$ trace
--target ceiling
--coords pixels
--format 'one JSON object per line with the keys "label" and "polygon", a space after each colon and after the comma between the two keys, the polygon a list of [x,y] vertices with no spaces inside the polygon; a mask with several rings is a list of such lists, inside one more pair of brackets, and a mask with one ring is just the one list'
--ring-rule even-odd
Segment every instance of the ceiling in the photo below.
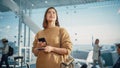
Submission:
{"label": "ceiling", "polygon": [[[21,6],[24,10],[25,8],[30,9],[30,8],[34,9],[39,8],[43,8],[53,6],[53,7],[56,6],[63,6],[72,5],[76,5],[80,4],[78,5],[83,4],[92,3],[97,2],[110,1],[112,0],[11,0],[14,1],[16,3],[17,3],[18,6],[22,5]],[[2,5],[2,0],[0,0],[0,12],[5,12],[10,11],[10,9]]]}

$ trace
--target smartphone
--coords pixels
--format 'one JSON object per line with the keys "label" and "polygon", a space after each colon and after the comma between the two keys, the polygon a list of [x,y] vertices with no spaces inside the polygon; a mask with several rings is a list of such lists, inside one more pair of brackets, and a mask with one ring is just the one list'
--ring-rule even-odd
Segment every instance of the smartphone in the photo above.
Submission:
{"label": "smartphone", "polygon": [[39,42],[46,42],[45,38],[39,38],[39,40],[38,38]]}
{"label": "smartphone", "polygon": [[46,38],[39,38],[39,40],[38,38],[39,42],[46,42],[47,45],[47,43],[45,39]]}
{"label": "smartphone", "polygon": [[[45,39],[46,38],[39,38],[38,41],[41,42],[46,42],[47,45],[47,43]],[[44,50],[44,47],[40,48],[37,49],[39,50]]]}

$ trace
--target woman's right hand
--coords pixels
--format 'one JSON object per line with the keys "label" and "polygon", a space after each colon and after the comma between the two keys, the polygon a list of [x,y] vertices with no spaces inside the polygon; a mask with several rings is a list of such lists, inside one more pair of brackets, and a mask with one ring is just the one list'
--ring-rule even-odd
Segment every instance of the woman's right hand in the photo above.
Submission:
{"label": "woman's right hand", "polygon": [[37,42],[37,48],[40,48],[45,46],[44,43],[45,42]]}
{"label": "woman's right hand", "polygon": [[46,42],[37,42],[37,45],[34,49],[34,55],[37,56],[39,51],[42,50],[44,50],[45,45],[46,47]]}
{"label": "woman's right hand", "polygon": [[46,42],[37,42],[37,48],[45,47],[46,46]]}
{"label": "woman's right hand", "polygon": [[39,51],[37,50],[39,49],[35,48],[33,50],[34,55],[37,56]]}
{"label": "woman's right hand", "polygon": [[46,46],[46,42],[38,42],[36,48],[36,50],[44,50],[44,49]]}

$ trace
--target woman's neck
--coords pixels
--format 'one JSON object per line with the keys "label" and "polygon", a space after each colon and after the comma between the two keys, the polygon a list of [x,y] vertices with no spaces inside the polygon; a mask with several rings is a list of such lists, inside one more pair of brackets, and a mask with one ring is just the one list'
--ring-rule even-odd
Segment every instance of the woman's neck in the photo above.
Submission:
{"label": "woman's neck", "polygon": [[48,28],[55,27],[55,22],[48,22]]}

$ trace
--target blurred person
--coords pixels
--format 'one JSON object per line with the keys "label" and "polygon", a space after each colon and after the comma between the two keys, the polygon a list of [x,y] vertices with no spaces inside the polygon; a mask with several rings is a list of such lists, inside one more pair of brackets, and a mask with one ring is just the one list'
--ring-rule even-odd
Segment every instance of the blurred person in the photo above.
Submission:
{"label": "blurred person", "polygon": [[113,68],[120,68],[120,43],[118,43],[117,45],[116,43],[117,50],[117,54],[118,52],[119,57],[115,64],[114,63]]}
{"label": "blurred person", "polygon": [[[65,60],[67,56],[71,53],[72,48],[72,44],[70,38],[70,37],[66,29],[60,27],[58,19],[58,15],[56,9],[53,7],[49,7],[46,11],[44,17],[43,23],[43,27],[44,29],[38,32],[35,36],[35,38],[33,44],[32,51],[37,58],[36,63],[36,68],[60,68],[60,63]],[[60,40],[61,38],[61,42]]]}
{"label": "blurred person", "polygon": [[2,56],[0,63],[0,68],[2,68],[2,65],[4,61],[6,65],[6,68],[9,68],[8,57],[9,46],[8,45],[8,40],[4,38],[2,40],[3,46],[4,44],[3,48],[1,48],[0,49],[2,49]]}
{"label": "blurred person", "polygon": [[93,60],[93,67],[91,68],[96,68],[96,65],[98,61],[98,66],[99,64],[100,68],[103,68],[103,64],[101,58],[101,51],[100,53],[101,46],[99,44],[99,39],[97,39],[96,38],[95,43],[93,46],[93,58],[92,56]]}

